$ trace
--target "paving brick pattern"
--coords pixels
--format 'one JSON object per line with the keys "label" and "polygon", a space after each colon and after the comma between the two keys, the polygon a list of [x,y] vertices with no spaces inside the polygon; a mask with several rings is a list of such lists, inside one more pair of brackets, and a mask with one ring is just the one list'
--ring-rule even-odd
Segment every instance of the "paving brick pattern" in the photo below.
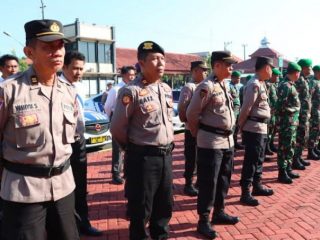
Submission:
{"label": "paving brick pattern", "polygon": [[[274,188],[275,194],[269,197],[257,197],[261,204],[256,207],[250,207],[244,206],[239,202],[240,192],[239,182],[243,157],[243,151],[237,151],[235,155],[235,168],[227,200],[226,212],[237,215],[242,219],[237,225],[224,225],[214,226],[219,235],[219,239],[225,240],[240,239],[278,240],[283,239],[320,239],[320,161],[312,161],[310,166],[304,171],[299,171],[301,177],[291,185],[277,184],[277,172],[276,155],[272,156],[272,161],[264,163],[263,181],[266,186]],[[128,240],[128,222],[125,217],[125,203],[123,185],[110,185],[111,177],[110,171],[111,165],[111,151],[105,151],[88,153],[88,199],[90,211],[90,218],[93,225],[104,231],[104,236],[95,238],[85,237],[80,238],[84,240]],[[203,239],[196,231],[197,218],[196,205],[196,198],[184,196],[183,191],[184,182],[183,175],[184,168],[183,143],[183,134],[176,134],[175,139],[176,147],[173,154],[174,158],[173,166],[174,178],[174,198],[175,202],[173,216],[170,222],[170,239],[188,240],[197,239]]]}

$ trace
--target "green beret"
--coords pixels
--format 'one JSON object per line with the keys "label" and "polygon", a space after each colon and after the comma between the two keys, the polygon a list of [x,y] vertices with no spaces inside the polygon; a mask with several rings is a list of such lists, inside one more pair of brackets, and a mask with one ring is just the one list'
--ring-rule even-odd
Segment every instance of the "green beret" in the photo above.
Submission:
{"label": "green beret", "polygon": [[302,70],[301,66],[296,63],[292,62],[289,62],[288,65],[287,72],[289,73],[296,72],[300,72]]}
{"label": "green beret", "polygon": [[302,67],[311,67],[312,65],[312,60],[310,59],[300,59],[298,62],[298,64]]}
{"label": "green beret", "polygon": [[252,75],[247,75],[246,79],[247,81],[252,80],[250,79],[254,76]]}
{"label": "green beret", "polygon": [[231,75],[231,77],[240,77],[241,76],[241,72],[237,71],[233,71]]}
{"label": "green beret", "polygon": [[279,69],[275,68],[272,69],[272,74],[277,75],[277,76],[281,75],[281,71]]}
{"label": "green beret", "polygon": [[312,68],[313,72],[318,71],[320,71],[320,65],[316,65]]}

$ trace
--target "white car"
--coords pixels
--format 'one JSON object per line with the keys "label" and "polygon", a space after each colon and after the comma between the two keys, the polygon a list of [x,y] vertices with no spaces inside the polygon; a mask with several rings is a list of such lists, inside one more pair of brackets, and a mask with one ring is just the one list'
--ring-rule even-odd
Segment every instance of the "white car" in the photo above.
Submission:
{"label": "white car", "polygon": [[85,123],[85,131],[84,135],[86,140],[86,146],[87,148],[98,147],[104,146],[106,144],[111,143],[112,139],[111,138],[111,134],[109,129],[110,127],[110,121],[108,117],[104,114],[94,111],[84,109]]}

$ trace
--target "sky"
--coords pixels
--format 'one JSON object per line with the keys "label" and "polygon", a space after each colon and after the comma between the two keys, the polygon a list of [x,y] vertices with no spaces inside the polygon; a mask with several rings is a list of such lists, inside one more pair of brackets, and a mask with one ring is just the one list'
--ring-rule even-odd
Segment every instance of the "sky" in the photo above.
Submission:
{"label": "sky", "polygon": [[[44,16],[48,19],[56,19],[65,24],[73,23],[77,17],[80,22],[102,25],[114,26],[116,33],[116,46],[124,48],[137,48],[142,41],[149,40],[155,41],[163,47],[166,52],[182,53],[209,52],[217,50],[223,50],[225,45],[234,54],[243,59],[245,48],[246,58],[261,46],[260,41],[265,37],[271,42],[269,46],[281,53],[283,57],[291,61],[295,61],[300,58],[311,58],[314,64],[320,64],[320,0],[269,0],[265,1],[257,0],[43,0],[44,6]],[[24,23],[31,20],[42,18],[41,5],[41,0],[26,0],[22,1],[0,0],[1,7],[0,22],[0,55],[15,51],[18,57],[24,56],[22,49],[25,41]],[[7,36],[3,32],[9,33],[11,37]]]}

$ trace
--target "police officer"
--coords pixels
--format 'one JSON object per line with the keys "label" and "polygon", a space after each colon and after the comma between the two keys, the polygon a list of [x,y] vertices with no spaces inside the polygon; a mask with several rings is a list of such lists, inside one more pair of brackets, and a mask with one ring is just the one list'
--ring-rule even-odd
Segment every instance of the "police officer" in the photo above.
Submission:
{"label": "police officer", "polygon": [[[299,117],[299,124],[297,128],[297,135],[296,144],[292,168],[300,170],[304,170],[306,165],[307,166],[311,164],[303,159],[302,158],[302,153],[304,149],[306,144],[306,140],[308,137],[309,127],[309,123],[311,108],[311,98],[309,84],[309,78],[311,73],[312,59],[300,59],[298,62],[302,69],[300,77],[296,83],[296,88],[299,94],[300,103],[301,105]],[[308,152],[308,158],[313,159],[317,159],[319,158],[313,150]]]}
{"label": "police officer", "polygon": [[213,229],[209,221],[210,210],[214,207],[214,211],[212,219],[212,224],[237,224],[240,218],[228,215],[225,211],[225,199],[229,188],[233,166],[234,146],[232,131],[235,124],[235,119],[232,108],[232,101],[229,90],[228,85],[224,80],[230,76],[232,71],[232,64],[237,62],[229,51],[214,51],[211,56],[211,65],[214,73],[211,75],[198,86],[194,93],[187,111],[187,117],[190,131],[197,140],[197,176],[199,189],[197,206],[197,210],[199,217],[197,231],[204,236],[211,239],[217,237],[217,233]]}
{"label": "police officer", "polygon": [[80,233],[90,236],[98,236],[102,235],[102,232],[95,228],[91,226],[90,222],[88,218],[88,206],[86,197],[87,195],[87,168],[86,145],[86,140],[84,136],[85,126],[83,109],[84,105],[84,87],[80,81],[84,73],[85,57],[81,52],[72,51],[66,53],[64,60],[63,73],[60,77],[63,81],[71,84],[76,89],[77,95],[77,101],[79,108],[79,113],[81,113],[81,120],[78,124],[78,132],[80,136],[72,145],[72,154],[70,158],[72,168],[75,182],[76,186],[75,191],[75,207]]}
{"label": "police officer", "polygon": [[208,68],[205,62],[201,61],[192,61],[191,64],[191,74],[192,78],[191,81],[186,84],[181,90],[178,106],[179,117],[182,122],[185,122],[185,147],[184,151],[185,159],[185,173],[184,171],[185,182],[184,193],[189,196],[195,196],[198,194],[198,190],[194,187],[193,182],[193,177],[196,167],[196,139],[192,136],[190,131],[188,127],[188,124],[186,116],[186,111],[191,99],[194,92],[199,83],[206,77]]}
{"label": "police officer", "polygon": [[294,149],[296,141],[296,130],[299,120],[300,102],[297,91],[295,87],[295,83],[298,79],[300,75],[301,68],[297,63],[289,62],[287,70],[287,74],[284,80],[279,87],[278,92],[279,97],[277,103],[276,108],[276,112],[279,119],[279,135],[278,166],[279,172],[278,176],[278,180],[280,183],[291,184],[293,178],[297,178],[300,176],[293,172],[291,166],[294,153]]}
{"label": "police officer", "polygon": [[19,69],[19,61],[17,57],[9,54],[6,54],[0,57],[0,70],[2,74],[2,75],[0,78],[0,83],[12,75],[18,73]]}
{"label": "police officer", "polygon": [[241,150],[245,147],[237,142],[237,138],[239,130],[238,125],[238,119],[240,111],[241,104],[240,101],[240,90],[243,86],[242,82],[241,84],[240,82],[241,76],[241,72],[237,71],[233,71],[231,75],[231,80],[229,85],[232,98],[233,102],[233,111],[235,116],[236,122],[235,129],[233,135],[235,147],[235,149]]}
{"label": "police officer", "polygon": [[279,79],[280,74],[281,76],[281,72],[278,68],[273,68],[272,71],[272,75],[270,79],[266,84],[266,85],[268,92],[268,96],[269,104],[271,111],[271,116],[270,120],[268,124],[268,138],[266,146],[265,154],[268,155],[273,155],[274,152],[277,152],[277,149],[274,144],[274,139],[276,132],[276,116],[275,112],[277,100],[277,91]]}
{"label": "police officer", "polygon": [[126,193],[128,200],[128,210],[130,214],[129,239],[148,239],[146,228],[148,221],[150,233],[152,239],[167,239],[169,232],[168,224],[172,214],[172,205],[173,201],[172,190],[172,161],[173,139],[173,127],[172,120],[173,108],[172,91],[170,87],[161,81],[165,67],[165,54],[163,48],[156,43],[151,41],[145,41],[140,44],[138,48],[138,59],[141,70],[141,75],[119,91],[119,95],[111,124],[111,131],[114,138],[117,141],[121,148],[126,150]]}
{"label": "police officer", "polygon": [[9,240],[19,239],[36,240],[53,239],[75,240],[79,238],[74,215],[74,192],[75,185],[69,158],[72,152],[71,144],[75,141],[78,114],[75,91],[69,84],[62,81],[56,75],[57,70],[62,69],[65,52],[63,28],[61,22],[54,20],[34,20],[25,24],[26,38],[26,46],[23,53],[34,62],[32,66],[26,71],[3,83],[0,87],[0,117],[1,161],[3,165],[1,196],[3,200],[3,226],[2,239]]}
{"label": "police officer", "polygon": [[312,69],[314,73],[314,78],[310,79],[311,99],[312,103],[311,108],[310,127],[310,131],[308,145],[309,152],[310,152],[312,148],[314,152],[318,155],[320,155],[320,151],[315,147],[317,146],[319,141],[320,121],[320,111],[319,113],[320,107],[320,65],[315,65]]}
{"label": "police officer", "polygon": [[[258,57],[255,65],[256,75],[247,84],[244,90],[244,99],[239,118],[239,124],[240,128],[243,132],[243,139],[245,146],[245,152],[240,183],[242,192],[240,200],[243,204],[251,206],[256,206],[260,204],[252,195],[259,196],[268,196],[273,194],[272,189],[268,189],[262,186],[261,180],[262,176],[262,167],[265,156],[265,149],[267,138],[267,125],[270,118],[270,109],[265,81],[271,78],[273,64],[272,59],[265,57]],[[253,187],[251,196],[250,187],[253,183]]]}

